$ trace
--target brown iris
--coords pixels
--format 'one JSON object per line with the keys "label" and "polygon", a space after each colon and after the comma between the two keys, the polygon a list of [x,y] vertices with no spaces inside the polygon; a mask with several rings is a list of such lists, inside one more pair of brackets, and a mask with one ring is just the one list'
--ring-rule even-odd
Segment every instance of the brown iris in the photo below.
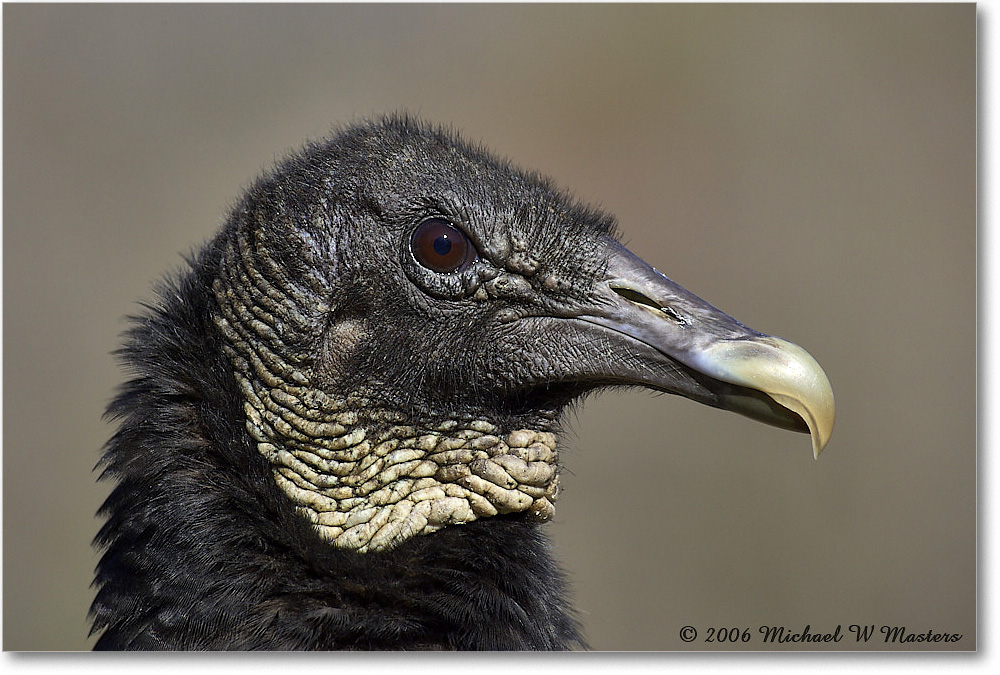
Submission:
{"label": "brown iris", "polygon": [[465,234],[446,220],[438,218],[432,218],[422,222],[415,231],[411,240],[411,250],[419,263],[430,270],[440,273],[448,273],[458,271],[473,261],[477,255],[475,249]]}

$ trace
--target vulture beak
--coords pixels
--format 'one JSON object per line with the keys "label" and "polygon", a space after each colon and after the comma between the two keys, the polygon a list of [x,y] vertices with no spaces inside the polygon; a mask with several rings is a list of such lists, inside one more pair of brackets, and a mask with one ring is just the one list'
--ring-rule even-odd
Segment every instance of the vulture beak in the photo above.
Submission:
{"label": "vulture beak", "polygon": [[595,302],[576,318],[612,332],[614,349],[625,348],[632,378],[654,388],[680,395],[783,428],[811,433],[814,458],[818,456],[830,438],[834,423],[834,397],[828,378],[814,358],[796,344],[752,330],[664,276],[620,244],[607,239],[610,248],[605,278],[597,284]]}

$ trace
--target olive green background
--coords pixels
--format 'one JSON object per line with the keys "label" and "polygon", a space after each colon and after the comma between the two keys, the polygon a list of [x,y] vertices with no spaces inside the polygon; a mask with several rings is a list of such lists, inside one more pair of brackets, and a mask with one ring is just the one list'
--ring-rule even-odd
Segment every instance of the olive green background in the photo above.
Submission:
{"label": "olive green background", "polygon": [[[180,255],[210,237],[241,190],[263,167],[338,124],[401,108],[450,125],[617,215],[632,249],[664,273],[750,326],[802,344],[825,367],[836,392],[839,421],[821,460],[811,458],[809,439],[670,396],[616,391],[590,397],[570,415],[562,496],[548,531],[571,578],[587,635],[595,649],[651,650],[763,648],[756,630],[762,623],[821,633],[862,623],[964,634],[940,649],[976,648],[976,8],[970,5],[579,6],[4,6],[3,266],[4,270],[3,582],[4,650],[70,650],[90,647],[86,625],[98,508],[108,490],[91,471],[112,428],[100,416],[122,374],[111,355],[127,316],[161,274],[182,264]],[[710,627],[751,628],[754,642],[729,646],[703,642]],[[851,635],[825,649],[885,649],[877,632],[871,643],[856,645]],[[687,645],[678,636],[685,624],[699,629],[699,639]]]}

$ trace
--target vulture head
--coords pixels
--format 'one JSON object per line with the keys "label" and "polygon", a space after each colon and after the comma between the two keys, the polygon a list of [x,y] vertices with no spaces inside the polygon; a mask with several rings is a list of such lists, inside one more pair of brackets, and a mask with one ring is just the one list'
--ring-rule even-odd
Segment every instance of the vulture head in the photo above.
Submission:
{"label": "vulture head", "polygon": [[750,329],[667,278],[619,243],[613,217],[579,203],[539,175],[522,171],[443,130],[399,116],[347,128],[327,142],[311,145],[250,187],[219,234],[190,261],[190,268],[161,285],[158,301],[133,323],[121,355],[133,375],[108,410],[121,426],[106,448],[102,470],[117,484],[102,510],[107,520],[96,541],[106,550],[98,568],[92,614],[101,649],[419,648],[552,649],[584,644],[540,526],[552,518],[559,489],[558,438],[561,412],[584,393],[606,386],[640,386],[682,396],[787,429],[810,433],[816,457],[830,438],[835,413],[830,383],[813,357],[791,342]]}

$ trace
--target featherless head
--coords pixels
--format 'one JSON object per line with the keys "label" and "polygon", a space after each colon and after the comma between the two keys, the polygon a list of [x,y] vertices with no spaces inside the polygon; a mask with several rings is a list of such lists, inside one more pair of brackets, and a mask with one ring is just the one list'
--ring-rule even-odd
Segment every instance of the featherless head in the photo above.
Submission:
{"label": "featherless head", "polygon": [[239,207],[224,236],[220,274],[214,282],[215,320],[244,398],[247,430],[285,493],[334,545],[362,551],[390,546],[414,535],[500,513],[526,511],[539,521],[551,518],[558,482],[554,429],[560,409],[571,397],[592,385],[581,381],[572,361],[548,353],[551,338],[536,317],[569,316],[586,296],[605,262],[597,252],[613,231],[612,218],[578,205],[539,177],[518,171],[446,134],[400,118],[380,124],[351,129],[327,144],[314,146],[256,185]]}
{"label": "featherless head", "polygon": [[[472,523],[543,522],[551,518],[559,488],[557,437],[560,413],[577,396],[603,386],[641,386],[680,395],[781,427],[812,433],[814,455],[825,446],[833,426],[833,399],[828,380],[811,356],[792,343],[751,330],[678,285],[621,246],[613,217],[581,204],[543,177],[517,169],[446,131],[399,116],[349,127],[327,141],[309,146],[253,185],[186,277],[163,293],[165,305],[135,326],[125,356],[140,372],[111,409],[124,420],[105,457],[106,472],[121,481],[105,509],[111,515],[100,539],[110,547],[98,575],[105,585],[95,605],[99,625],[108,625],[114,577],[136,561],[129,538],[141,532],[152,551],[169,544],[194,553],[198,565],[218,565],[212,534],[195,537],[207,523],[230,523],[221,538],[231,559],[237,550],[295,551],[310,573],[287,572],[286,578],[308,579],[325,573],[340,602],[348,602],[337,580],[358,562],[341,554],[413,570],[411,555],[431,555],[431,536],[439,546],[459,546],[456,532],[485,533]],[[255,582],[216,601],[248,597],[279,582],[247,573]],[[524,645],[556,645],[575,632],[545,628]],[[254,640],[278,600],[263,598]],[[255,559],[254,570],[270,569],[279,558]],[[405,621],[380,631],[404,631]]]}
{"label": "featherless head", "polygon": [[561,407],[580,393],[605,384],[644,384],[682,393],[718,406],[750,397],[745,410],[791,428],[806,429],[805,418],[736,376],[716,375],[706,354],[722,346],[740,351],[720,367],[748,359],[747,343],[757,353],[786,351],[670,283],[617,244],[613,218],[580,205],[539,176],[521,172],[446,133],[398,118],[350,129],[326,144],[315,145],[254,187],[236,213],[224,237],[222,265],[213,287],[217,304],[214,318],[245,399],[246,428],[285,493],[333,544],[362,551],[390,546],[411,536],[501,513],[528,511],[541,521],[551,517],[558,484],[554,431]]}

